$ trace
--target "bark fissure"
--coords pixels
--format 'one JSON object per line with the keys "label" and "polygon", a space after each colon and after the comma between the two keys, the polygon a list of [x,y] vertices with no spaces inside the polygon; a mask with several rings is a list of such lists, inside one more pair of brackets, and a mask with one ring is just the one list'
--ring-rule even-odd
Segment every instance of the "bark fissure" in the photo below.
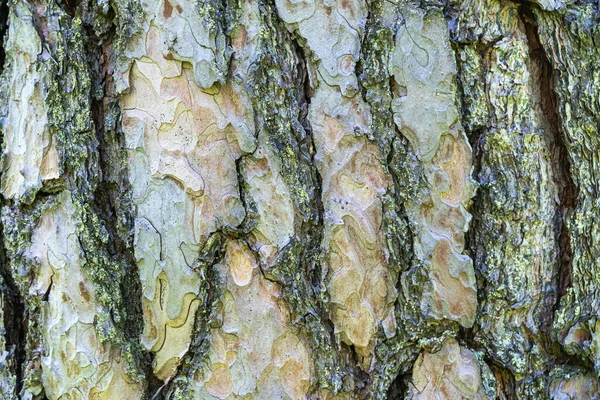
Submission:
{"label": "bark fissure", "polygon": [[[25,349],[27,333],[25,301],[13,278],[10,264],[11,260],[6,257],[4,225],[0,220],[0,307],[2,307],[2,326],[4,330],[0,330],[5,346],[5,350],[9,352],[5,371],[1,371],[5,380],[0,388],[0,395],[18,397],[23,387],[23,369],[26,364],[26,354]],[[6,53],[4,44],[6,40],[5,36],[8,28],[9,9],[8,0],[1,0],[0,5],[0,73],[4,72]],[[0,147],[3,146],[5,130],[0,128]],[[7,202],[4,196],[0,196],[0,208],[4,207]],[[14,383],[9,381],[14,377]]]}
{"label": "bark fissure", "polygon": [[[312,227],[305,228],[307,233],[310,232],[311,238],[306,244],[300,256],[301,262],[300,269],[306,276],[310,289],[310,298],[314,299],[315,305],[304,318],[317,319],[324,329],[323,337],[328,339],[328,343],[323,343],[316,346],[322,350],[335,347],[336,342],[334,325],[326,308],[327,295],[322,281],[324,277],[322,262],[322,244],[324,226],[323,179],[319,170],[316,166],[316,147],[314,135],[309,118],[309,110],[315,89],[310,79],[309,62],[311,53],[298,35],[294,33],[291,37],[299,67],[297,88],[299,109],[298,120],[302,126],[305,136],[297,142],[301,160],[310,166],[313,178],[312,182],[312,210],[313,214],[311,223]],[[330,376],[330,381],[326,381],[327,368],[332,368],[325,366],[322,371],[318,371],[320,382],[312,390],[313,394],[318,392],[322,388],[332,388],[335,393],[340,387],[340,376]],[[333,368],[335,374],[340,373]],[[279,21],[283,24],[279,16]],[[325,361],[331,363],[331,360]],[[342,348],[338,346],[338,350]]]}
{"label": "bark fissure", "polygon": [[[555,83],[555,76],[554,67],[550,62],[541,43],[531,3],[523,3],[520,7],[521,15],[528,41],[530,55],[532,62],[537,64],[541,71],[538,81],[533,83],[539,86],[542,110],[548,122],[548,134],[552,137],[553,153],[552,165],[557,179],[556,185],[559,189],[559,197],[557,201],[556,223],[556,240],[558,244],[560,253],[558,263],[558,269],[556,281],[557,292],[552,305],[552,311],[548,317],[552,317],[559,306],[562,296],[566,294],[567,289],[570,285],[572,253],[570,233],[566,222],[569,215],[577,206],[578,198],[578,190],[574,183],[571,173],[571,165],[568,151],[566,146],[558,109],[559,103],[554,87]],[[552,318],[548,320],[546,330],[552,326]]]}
{"label": "bark fissure", "polygon": [[110,53],[117,30],[113,14],[109,30],[102,36],[98,36],[89,21],[84,24],[87,42],[86,48],[89,72],[91,79],[90,94],[90,116],[93,125],[97,148],[89,150],[98,152],[96,164],[98,180],[89,203],[93,213],[97,215],[103,228],[107,231],[109,240],[106,248],[107,256],[124,270],[121,279],[117,282],[121,301],[115,301],[114,305],[117,309],[111,307],[111,320],[122,332],[126,346],[131,346],[128,351],[132,349],[138,371],[136,378],[147,382],[147,387],[151,387],[155,382],[153,375],[150,355],[141,351],[139,339],[143,330],[142,289],[133,248],[133,241],[130,234],[134,225],[134,209],[130,195],[131,187],[128,182],[127,175],[124,136],[122,130],[121,112],[115,92],[114,82],[109,72]]}
{"label": "bark fissure", "polygon": [[225,252],[224,247],[228,234],[223,232],[217,231],[210,236],[192,267],[193,273],[198,274],[202,277],[201,285],[198,296],[201,300],[201,306],[196,313],[191,344],[182,362],[178,367],[173,380],[159,387],[150,387],[149,393],[152,399],[159,398],[160,393],[164,391],[164,398],[183,400],[189,398],[192,384],[194,377],[202,373],[202,369],[205,365],[207,354],[209,350],[211,334],[211,328],[219,328],[223,322],[219,317],[218,303],[222,295],[220,277],[216,267],[223,259]]}
{"label": "bark fissure", "polygon": [[[370,139],[377,143],[382,155],[381,164],[391,180],[391,184],[385,196],[383,204],[383,220],[381,229],[385,232],[387,249],[389,253],[388,268],[398,275],[394,285],[399,293],[392,311],[399,322],[410,314],[410,303],[417,300],[406,298],[402,282],[402,274],[410,269],[414,261],[414,240],[415,234],[408,218],[405,203],[414,193],[422,178],[411,145],[395,124],[392,110],[393,94],[398,92],[399,88],[390,70],[390,60],[398,28],[404,19],[400,5],[382,0],[371,4],[366,21],[366,29],[361,48],[361,58],[357,66],[360,87],[362,96],[370,108],[372,118]],[[419,322],[411,321],[410,327],[398,326],[393,333],[379,333],[374,366],[369,372],[364,389],[364,396],[374,392],[374,398],[383,398],[407,393],[407,367],[416,359],[418,346],[411,337],[410,330],[418,327]],[[386,25],[386,15],[389,11],[397,14],[399,20],[391,26]]]}
{"label": "bark fissure", "polygon": [[26,364],[26,353],[25,348],[27,341],[27,327],[25,301],[14,280],[10,266],[11,260],[6,257],[4,230],[4,224],[0,222],[0,276],[1,280],[0,285],[0,299],[3,310],[4,322],[3,320],[4,332],[0,332],[4,337],[7,349],[11,354],[10,359],[14,360],[13,365],[9,367],[9,372],[15,375],[15,382],[14,393],[6,393],[6,395],[14,395],[20,398],[20,394],[23,387],[23,370]]}
{"label": "bark fissure", "polygon": [[[322,388],[330,388],[335,394],[342,386],[339,349],[335,344],[332,325],[324,305],[327,294],[319,287],[322,283],[320,254],[323,225],[323,205],[321,199],[321,178],[314,164],[314,139],[307,115],[311,97],[308,79],[307,51],[295,34],[288,33],[272,1],[262,1],[259,6],[263,12],[261,22],[266,34],[261,44],[263,52],[255,62],[251,89],[255,113],[258,118],[257,128],[268,138],[270,147],[278,153],[283,167],[282,175],[290,189],[295,208],[295,232],[289,244],[279,252],[277,264],[265,270],[266,276],[282,285],[285,299],[292,309],[295,320],[312,342],[316,368],[317,383],[311,390],[315,392]],[[319,285],[314,286],[315,280]]]}
{"label": "bark fissure", "polygon": [[[467,46],[473,44],[453,41],[453,46],[459,72],[457,82],[457,86],[460,96],[458,100],[459,108],[472,152],[472,177],[479,186],[482,167],[486,137],[488,126],[483,126],[476,116],[471,115],[471,111],[467,104],[473,94],[468,92],[463,81],[465,73],[465,68],[460,57],[460,52]],[[492,49],[502,38],[498,37],[485,44],[476,43],[476,50],[473,55],[478,58],[482,68],[477,78],[483,82],[483,101],[485,105],[485,111],[483,116],[492,127],[495,123],[495,116],[492,110],[489,95],[489,86],[487,77]],[[484,210],[483,204],[484,200],[480,188],[476,187],[469,210],[472,216],[468,232],[465,236],[465,250],[473,260],[477,260],[477,242],[478,230],[473,228],[481,218],[481,214]],[[461,339],[472,348],[478,347],[474,339],[474,329],[461,329]],[[480,284],[481,278],[478,268],[475,269],[478,286],[478,298],[480,302],[487,295]],[[446,5],[446,16],[451,27],[452,8]]]}
{"label": "bark fissure", "polygon": [[0,3],[0,73],[3,71],[6,55],[4,43],[5,43],[5,37],[8,26],[9,7],[8,2],[10,0],[1,0]]}
{"label": "bark fissure", "polygon": [[512,372],[508,369],[490,359],[487,359],[486,362],[491,368],[497,383],[497,398],[500,400],[509,400],[518,399],[515,380],[516,380]]}
{"label": "bark fissure", "polygon": [[[464,86],[462,78],[465,73],[460,54],[465,48],[467,44],[453,41],[452,45],[457,63],[458,71],[456,82],[458,94],[457,104],[472,152],[472,163],[471,176],[478,186],[479,183],[486,137],[486,127],[475,122],[467,104],[470,100],[468,91]],[[477,185],[468,209],[472,217],[469,228],[465,236],[465,251],[473,260],[477,260],[477,239],[478,231],[473,229],[474,221],[478,221],[481,217],[483,197]],[[490,121],[494,120],[488,95],[488,85],[486,76],[488,72],[489,56],[493,46],[501,39],[497,38],[488,44],[477,46],[474,56],[479,58],[482,68],[478,78],[484,82],[484,99],[487,111],[484,117]],[[458,336],[460,341],[473,350],[479,347],[474,339],[474,327],[468,328],[461,327]],[[451,10],[446,4],[445,14],[450,26],[451,22]],[[478,300],[485,298],[482,288],[478,284]],[[481,280],[478,269],[475,269],[477,283]],[[480,360],[490,365],[489,360]]]}

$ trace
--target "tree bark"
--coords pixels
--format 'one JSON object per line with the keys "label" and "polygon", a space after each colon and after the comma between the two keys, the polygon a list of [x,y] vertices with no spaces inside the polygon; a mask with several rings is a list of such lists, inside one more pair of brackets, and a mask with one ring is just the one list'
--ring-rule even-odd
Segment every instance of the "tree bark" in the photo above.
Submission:
{"label": "tree bark", "polygon": [[600,132],[600,4],[594,0],[326,0],[0,0],[0,123],[2,143],[0,170],[0,398],[46,399],[363,399],[590,399],[600,397],[600,227],[599,164]]}

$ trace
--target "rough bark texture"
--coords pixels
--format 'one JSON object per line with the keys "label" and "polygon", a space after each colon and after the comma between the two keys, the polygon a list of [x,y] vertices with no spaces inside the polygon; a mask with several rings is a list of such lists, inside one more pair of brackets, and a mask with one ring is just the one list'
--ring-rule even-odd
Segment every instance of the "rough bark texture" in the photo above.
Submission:
{"label": "rough bark texture", "polygon": [[13,399],[363,399],[591,399],[600,397],[600,153],[600,3],[595,0],[143,0],[0,0],[0,123],[2,150],[0,166],[0,398]]}

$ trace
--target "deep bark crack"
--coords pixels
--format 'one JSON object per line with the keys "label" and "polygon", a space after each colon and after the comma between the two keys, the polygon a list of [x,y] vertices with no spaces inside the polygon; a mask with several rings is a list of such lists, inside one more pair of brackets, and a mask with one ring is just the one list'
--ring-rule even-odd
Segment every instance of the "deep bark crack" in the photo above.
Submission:
{"label": "deep bark crack", "polygon": [[0,221],[0,273],[1,281],[0,292],[3,310],[6,346],[6,350],[12,352],[15,362],[11,369],[16,378],[16,383],[15,394],[20,398],[19,394],[23,387],[23,368],[26,362],[26,353],[25,348],[27,341],[27,325],[25,317],[26,313],[25,308],[25,301],[16,284],[11,274],[10,261],[6,258],[4,235],[4,224]]}
{"label": "deep bark crack", "polygon": [[[578,190],[572,178],[570,161],[558,108],[559,102],[554,88],[555,82],[554,69],[541,43],[533,9],[529,3],[523,3],[520,7],[521,19],[524,25],[531,59],[540,69],[539,81],[533,83],[539,86],[541,106],[544,115],[548,123],[548,133],[551,137],[552,153],[552,167],[556,180],[555,184],[558,189],[559,198],[556,207],[555,228],[556,240],[559,250],[559,254],[556,283],[557,290],[551,310],[556,311],[559,307],[561,298],[566,292],[571,283],[572,256],[571,239],[566,220],[570,212],[576,207],[578,199]],[[552,323],[553,313],[548,322],[548,330]]]}
{"label": "deep bark crack", "polygon": [[[9,13],[8,0],[1,0],[0,3],[0,44],[4,44],[4,40],[8,27],[8,17]],[[6,53],[3,45],[0,45],[0,72],[2,72],[5,63]]]}
{"label": "deep bark crack", "polygon": [[[3,309],[3,320],[4,332],[0,332],[4,336],[6,348],[14,362],[9,368],[9,372],[14,374],[16,382],[14,395],[20,398],[19,394],[23,387],[23,369],[27,360],[25,348],[27,341],[26,309],[25,300],[19,290],[11,272],[10,260],[6,257],[4,225],[0,220],[0,305]],[[0,73],[4,73],[4,69],[6,58],[6,53],[4,45],[8,28],[9,7],[8,0],[0,0],[0,51]],[[0,133],[0,148],[3,148],[4,133],[3,129]],[[0,195],[0,209],[6,205],[6,199]]]}
{"label": "deep bark crack", "polygon": [[209,349],[211,336],[210,332],[211,328],[218,328],[222,323],[218,317],[219,311],[216,302],[222,297],[219,272],[216,267],[223,259],[225,255],[225,245],[228,234],[218,230],[208,238],[192,268],[202,278],[198,296],[202,303],[196,312],[191,343],[181,363],[179,364],[172,380],[164,384],[155,377],[150,383],[147,393],[151,399],[158,398],[164,389],[165,394],[161,398],[186,398],[189,383],[195,374],[200,371]]}

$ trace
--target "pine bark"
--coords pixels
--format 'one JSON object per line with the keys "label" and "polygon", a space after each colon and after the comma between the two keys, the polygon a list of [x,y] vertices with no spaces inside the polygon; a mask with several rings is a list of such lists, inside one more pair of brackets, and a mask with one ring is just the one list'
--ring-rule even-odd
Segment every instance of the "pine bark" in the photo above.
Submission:
{"label": "pine bark", "polygon": [[600,211],[598,151],[600,144],[600,6],[596,0],[144,0],[0,0],[0,127],[2,150],[0,169],[0,398],[11,399],[545,399],[600,398]]}

